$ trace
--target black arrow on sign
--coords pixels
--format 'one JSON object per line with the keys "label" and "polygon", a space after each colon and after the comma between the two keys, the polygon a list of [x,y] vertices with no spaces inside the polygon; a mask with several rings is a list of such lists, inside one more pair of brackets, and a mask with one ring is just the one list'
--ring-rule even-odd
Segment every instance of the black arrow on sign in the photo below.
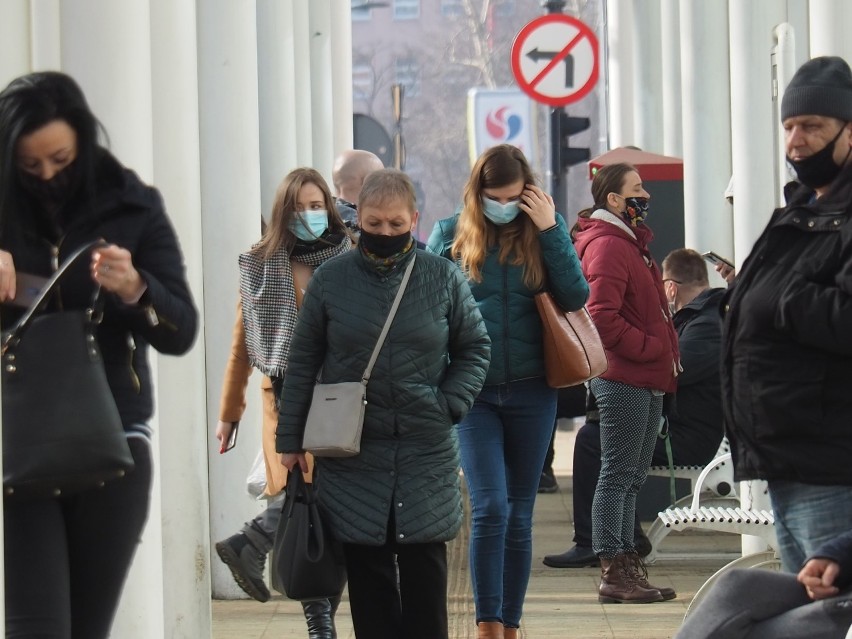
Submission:
{"label": "black arrow on sign", "polygon": [[[573,56],[569,54],[562,59],[565,64],[565,88],[573,88],[574,84],[573,78],[574,64]],[[551,60],[561,52],[555,51],[540,51],[537,47],[526,54],[532,61],[537,63],[542,60]]]}

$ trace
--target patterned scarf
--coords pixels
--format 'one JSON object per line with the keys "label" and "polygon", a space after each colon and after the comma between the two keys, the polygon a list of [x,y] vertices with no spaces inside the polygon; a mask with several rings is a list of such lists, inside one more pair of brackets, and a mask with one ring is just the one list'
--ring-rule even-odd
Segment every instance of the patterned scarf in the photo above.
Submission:
{"label": "patterned scarf", "polygon": [[[281,248],[273,256],[266,260],[251,251],[241,254],[239,258],[241,303],[247,350],[251,364],[264,374],[271,377],[282,377],[285,370],[297,314],[296,302],[292,271],[290,263],[291,256]],[[325,247],[318,250],[293,255],[292,259],[315,268],[331,258],[346,252],[353,246],[349,237],[344,235],[338,245]]]}
{"label": "patterned scarf", "polygon": [[385,275],[394,269],[399,261],[413,249],[416,245],[413,238],[404,249],[388,257],[381,257],[367,250],[361,244],[359,247],[369,263],[379,272]]}

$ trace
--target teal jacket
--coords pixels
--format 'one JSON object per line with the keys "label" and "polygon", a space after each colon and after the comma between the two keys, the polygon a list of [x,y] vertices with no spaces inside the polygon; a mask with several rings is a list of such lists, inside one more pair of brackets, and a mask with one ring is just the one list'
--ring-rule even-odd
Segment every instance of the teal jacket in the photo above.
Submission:
{"label": "teal jacket", "polygon": [[293,335],[283,389],[276,443],[278,452],[300,452],[302,439],[315,379],[321,368],[322,383],[355,382],[362,376],[396,294],[407,262],[416,251],[416,262],[396,316],[369,379],[360,455],[348,458],[318,458],[317,484],[320,505],[335,536],[343,542],[378,546],[387,543],[388,524],[393,516],[395,540],[402,543],[444,542],[454,537],[462,522],[458,445],[454,426],[466,414],[481,389],[489,362],[489,339],[472,294],[461,272],[450,262],[420,250],[413,251],[388,274],[379,273],[358,249],[321,264],[310,281]]}
{"label": "teal jacket", "polygon": [[[541,322],[534,299],[536,292],[523,283],[523,267],[498,263],[498,246],[489,249],[482,271],[482,282],[469,282],[491,340],[491,362],[485,385],[502,384],[517,380],[544,376]],[[580,263],[569,236],[566,223],[561,216],[556,215],[557,224],[539,235],[547,275],[548,287],[558,305],[566,311],[581,309],[589,296],[589,287],[582,273]],[[450,250],[455,234],[458,215],[437,221],[428,242],[427,250],[451,259]]]}

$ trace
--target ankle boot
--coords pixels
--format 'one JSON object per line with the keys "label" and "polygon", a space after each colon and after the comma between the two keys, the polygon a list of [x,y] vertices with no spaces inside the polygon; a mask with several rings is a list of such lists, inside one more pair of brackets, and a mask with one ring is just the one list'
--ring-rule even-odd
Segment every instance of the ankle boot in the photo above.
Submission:
{"label": "ankle boot", "polygon": [[647,568],[646,564],[638,553],[627,553],[625,557],[635,577],[638,584],[643,588],[652,590],[655,589],[659,591],[664,601],[667,601],[676,598],[676,592],[673,588],[656,586],[649,584]]}
{"label": "ankle boot", "polygon": [[332,614],[332,606],[328,599],[302,601],[303,612],[307,623],[309,639],[336,639],[336,632],[334,626]]}
{"label": "ankle boot", "polygon": [[478,639],[503,639],[504,635],[504,628],[501,622],[496,622],[484,621],[478,623],[478,633],[477,635]]}
{"label": "ankle boot", "polygon": [[504,627],[503,639],[518,639],[519,635],[519,628],[508,627]]}
{"label": "ankle boot", "polygon": [[659,590],[647,588],[640,586],[625,554],[620,554],[610,559],[601,557],[601,580],[599,590],[599,603],[648,603],[662,601],[662,596]]}

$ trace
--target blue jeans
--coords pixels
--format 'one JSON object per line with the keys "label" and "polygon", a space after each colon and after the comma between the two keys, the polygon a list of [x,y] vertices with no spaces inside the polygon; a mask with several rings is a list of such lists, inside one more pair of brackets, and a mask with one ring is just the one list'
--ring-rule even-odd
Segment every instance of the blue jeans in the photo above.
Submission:
{"label": "blue jeans", "polygon": [[519,627],[531,567],[532,551],[532,517],[539,480],[550,441],[556,412],[557,391],[547,386],[543,377],[484,387],[470,411],[458,426],[462,466],[469,489],[472,512],[472,530],[469,553],[477,621],[498,621],[509,627]]}
{"label": "blue jeans", "polygon": [[788,572],[797,573],[807,558],[817,551],[819,546],[852,529],[852,486],[835,486],[813,485],[790,481],[769,481],[769,491],[775,519],[775,527],[783,569]]}
{"label": "blue jeans", "polygon": [[592,504],[592,535],[593,549],[598,556],[609,558],[634,550],[634,532],[636,497],[647,476],[656,443],[664,396],[655,394],[650,390],[596,377],[590,384],[600,411],[601,469]]}

